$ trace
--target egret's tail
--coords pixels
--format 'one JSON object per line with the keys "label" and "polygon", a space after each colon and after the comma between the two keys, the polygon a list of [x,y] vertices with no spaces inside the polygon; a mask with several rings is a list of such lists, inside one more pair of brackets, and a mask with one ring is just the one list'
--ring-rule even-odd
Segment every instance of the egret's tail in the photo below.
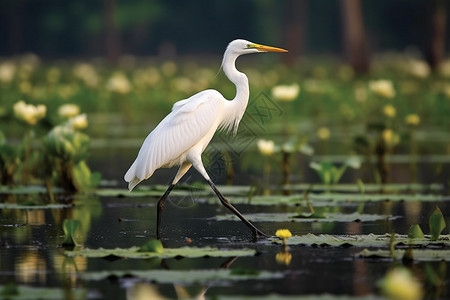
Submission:
{"label": "egret's tail", "polygon": [[124,177],[124,180],[129,183],[128,188],[130,192],[141,180],[135,175],[136,173],[136,163],[135,161],[126,173]]}
{"label": "egret's tail", "polygon": [[141,180],[136,177],[135,177],[130,181],[129,182],[128,188],[130,192],[131,191],[132,191],[135,186],[141,182]]}

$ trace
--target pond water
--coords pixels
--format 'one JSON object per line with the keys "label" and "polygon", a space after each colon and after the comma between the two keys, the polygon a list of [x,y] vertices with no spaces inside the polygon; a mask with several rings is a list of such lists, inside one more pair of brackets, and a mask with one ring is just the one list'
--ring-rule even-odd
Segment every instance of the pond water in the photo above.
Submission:
{"label": "pond water", "polygon": [[[281,173],[274,169],[266,180],[261,169],[243,160],[253,157],[261,164],[263,159],[253,150],[248,148],[246,156],[232,157],[234,169],[231,181],[225,167],[219,168],[210,163],[208,168],[224,193],[235,206],[263,231],[273,237],[277,229],[289,229],[294,236],[325,235],[331,242],[290,244],[286,249],[277,238],[254,240],[248,228],[241,222],[229,217],[229,213],[206,187],[199,188],[190,184],[203,181],[193,170],[189,172],[167,202],[162,217],[162,243],[165,248],[196,247],[216,247],[223,250],[248,249],[256,250],[256,255],[223,257],[125,258],[110,256],[103,258],[67,255],[67,248],[61,247],[64,239],[63,224],[64,219],[76,219],[81,224],[75,236],[76,249],[125,248],[142,245],[155,237],[156,203],[176,170],[159,170],[151,181],[141,185],[142,197],[124,192],[126,185],[120,180],[137,150],[138,143],[112,143],[108,148],[99,142],[92,150],[89,166],[94,170],[100,170],[104,180],[97,193],[70,196],[59,194],[57,202],[68,206],[52,208],[26,207],[2,207],[0,212],[1,232],[0,286],[15,283],[21,291],[28,287],[36,287],[28,298],[67,299],[179,299],[185,298],[236,299],[253,296],[258,300],[273,294],[274,299],[282,299],[280,295],[326,299],[341,296],[349,298],[381,298],[379,284],[389,269],[404,263],[421,282],[429,299],[444,299],[449,297],[449,256],[431,261],[414,260],[408,263],[388,258],[364,258],[357,255],[365,248],[379,248],[370,245],[332,244],[333,237],[397,233],[405,236],[411,224],[419,224],[428,235],[428,219],[437,204],[449,225],[450,199],[448,195],[449,162],[447,156],[440,156],[441,172],[437,175],[431,171],[436,163],[421,156],[415,157],[418,184],[409,184],[410,161],[392,157],[390,185],[383,186],[366,183],[364,194],[358,188],[355,180],[365,174],[363,169],[347,171],[340,184],[329,187],[320,184],[319,178],[309,166],[310,161],[323,159],[319,156],[305,159],[302,155],[295,159],[290,179],[293,185],[281,191],[279,187]],[[46,199],[45,193],[2,193],[2,203],[16,203],[31,199]],[[316,211],[325,215],[326,219],[290,218],[285,216],[309,213],[308,201]],[[449,242],[413,248],[449,250]],[[441,282],[434,285],[426,278],[432,272]],[[235,271],[244,273],[230,278],[228,270]],[[50,288],[46,296],[38,296],[44,287]],[[327,158],[339,162],[340,158],[336,155]],[[442,232],[448,241],[448,227]],[[389,235],[386,244],[380,248],[389,249]],[[311,188],[306,201],[303,193]],[[147,193],[150,187],[155,187],[154,193]],[[223,270],[228,273],[207,274]],[[228,179],[234,185],[224,186]],[[272,220],[268,214],[276,215]],[[400,244],[397,249],[407,247]]]}

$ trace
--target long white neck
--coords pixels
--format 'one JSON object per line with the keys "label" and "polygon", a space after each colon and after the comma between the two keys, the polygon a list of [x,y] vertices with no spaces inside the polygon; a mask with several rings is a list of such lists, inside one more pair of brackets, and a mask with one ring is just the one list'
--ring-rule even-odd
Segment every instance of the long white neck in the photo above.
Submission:
{"label": "long white neck", "polygon": [[237,132],[238,125],[244,113],[248,103],[249,97],[249,91],[248,78],[244,73],[240,72],[236,69],[235,62],[238,56],[238,54],[226,52],[222,64],[223,70],[226,75],[230,81],[234,83],[236,87],[236,94],[235,98],[227,103],[226,107],[227,113],[224,121],[223,122],[223,126],[231,131]]}

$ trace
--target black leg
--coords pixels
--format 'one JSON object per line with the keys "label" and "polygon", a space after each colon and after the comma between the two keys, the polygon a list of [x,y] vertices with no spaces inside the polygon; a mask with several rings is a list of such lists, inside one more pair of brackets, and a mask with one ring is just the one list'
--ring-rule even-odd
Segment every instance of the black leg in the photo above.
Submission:
{"label": "black leg", "polygon": [[221,193],[217,188],[213,182],[208,180],[208,182],[215,193],[223,205],[230,210],[238,217],[249,227],[252,232],[253,236],[256,237],[260,236],[268,237],[268,236],[256,227],[241,214]]}
{"label": "black leg", "polygon": [[163,195],[158,202],[157,207],[157,227],[156,231],[157,239],[160,239],[160,227],[162,211],[164,206],[164,203],[170,193],[175,186],[175,184],[171,184]]}

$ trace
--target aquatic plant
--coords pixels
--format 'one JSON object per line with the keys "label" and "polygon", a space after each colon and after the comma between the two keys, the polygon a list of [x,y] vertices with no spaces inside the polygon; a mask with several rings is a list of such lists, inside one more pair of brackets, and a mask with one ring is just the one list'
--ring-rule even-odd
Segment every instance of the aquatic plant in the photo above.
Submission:
{"label": "aquatic plant", "polygon": [[438,240],[439,236],[446,226],[445,218],[444,217],[441,211],[437,205],[435,209],[432,213],[429,218],[429,227],[431,236],[431,240]]}
{"label": "aquatic plant", "polygon": [[164,248],[160,240],[154,239],[152,239],[150,240],[138,249],[138,252],[147,252],[162,253],[164,252]]}
{"label": "aquatic plant", "polygon": [[286,248],[287,245],[286,240],[291,237],[292,237],[292,234],[290,230],[288,229],[278,229],[275,234],[278,237],[283,240],[283,244]]}
{"label": "aquatic plant", "polygon": [[14,174],[17,168],[20,161],[19,158],[19,148],[7,143],[6,139],[3,133],[0,130],[0,184],[5,185],[11,186],[14,182]]}
{"label": "aquatic plant", "polygon": [[74,236],[76,232],[80,225],[80,222],[76,220],[69,219],[65,219],[63,223],[64,239],[64,240],[62,244],[65,246],[75,246],[76,244],[74,240]]}
{"label": "aquatic plant", "polygon": [[311,168],[314,169],[319,176],[322,182],[327,185],[337,184],[349,166],[350,168],[357,169],[361,167],[361,161],[356,157],[351,157],[345,161],[340,167],[338,167],[327,161],[323,161],[319,163],[315,162],[311,162],[310,165]]}
{"label": "aquatic plant", "polygon": [[58,185],[71,192],[84,190],[92,188],[99,184],[100,174],[96,173],[91,173],[85,161],[88,154],[90,140],[88,136],[80,132],[75,130],[71,126],[61,125],[52,129],[43,140],[45,155],[44,161],[48,172],[46,176],[52,178],[56,177]]}

